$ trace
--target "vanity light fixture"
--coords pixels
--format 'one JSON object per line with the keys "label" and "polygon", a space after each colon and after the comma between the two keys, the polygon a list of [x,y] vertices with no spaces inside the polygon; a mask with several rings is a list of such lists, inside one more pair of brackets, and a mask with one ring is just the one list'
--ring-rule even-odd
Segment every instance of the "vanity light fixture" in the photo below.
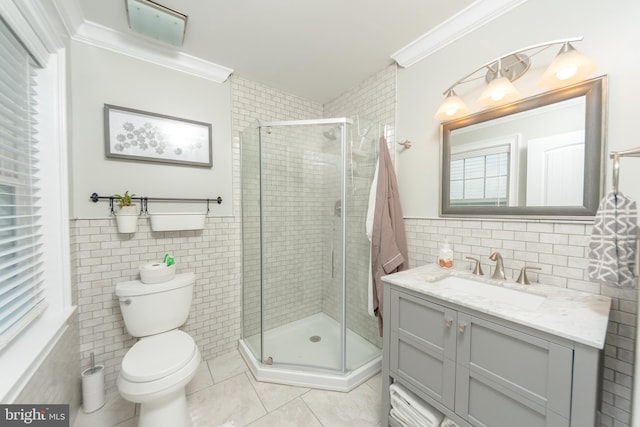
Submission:
{"label": "vanity light fixture", "polygon": [[435,117],[438,120],[444,121],[454,117],[455,116],[462,116],[466,115],[470,113],[469,109],[463,101],[455,92],[452,87],[447,91],[445,101],[441,105],[436,114]]}
{"label": "vanity light fixture", "polygon": [[184,14],[159,4],[150,0],[125,0],[129,27],[134,31],[146,36],[177,47],[181,47],[183,43],[188,16]]}
{"label": "vanity light fixture", "polygon": [[[493,73],[494,76],[489,82],[487,86],[478,99],[477,103],[483,106],[489,107],[493,105],[505,103],[513,101],[519,98],[520,94],[513,84],[511,82],[511,78],[507,76],[503,70],[502,60],[498,58],[497,65],[497,73]],[[519,75],[512,78],[515,80]]]}
{"label": "vanity light fixture", "polygon": [[478,73],[483,72],[487,86],[476,102],[483,107],[492,107],[511,102],[516,100],[521,96],[512,82],[519,78],[529,70],[531,63],[531,58],[554,45],[562,44],[560,51],[538,82],[540,86],[551,89],[569,85],[584,80],[597,69],[597,65],[575,49],[570,43],[580,41],[583,37],[574,37],[533,45],[507,54],[486,63],[457,81],[443,92],[446,98],[435,115],[435,120],[445,121],[468,115],[470,110],[463,101],[454,91],[455,86],[482,78]]}
{"label": "vanity light fixture", "polygon": [[597,65],[588,58],[573,47],[570,42],[565,42],[554,60],[547,69],[538,82],[540,86],[546,87],[551,89],[578,82],[587,78],[597,69]]}

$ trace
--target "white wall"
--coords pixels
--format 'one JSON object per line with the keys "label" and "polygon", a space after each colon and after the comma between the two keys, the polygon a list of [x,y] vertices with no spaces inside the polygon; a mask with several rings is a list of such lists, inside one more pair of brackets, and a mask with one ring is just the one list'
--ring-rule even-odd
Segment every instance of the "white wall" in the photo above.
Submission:
{"label": "white wall", "polygon": [[[637,28],[640,11],[640,3],[636,0],[622,0],[608,4],[597,0],[530,0],[484,27],[457,41],[411,67],[398,70],[398,107],[397,130],[398,140],[409,139],[414,143],[413,148],[399,153],[397,171],[404,214],[409,217],[436,217],[438,213],[439,187],[439,124],[433,117],[443,98],[442,92],[457,80],[481,65],[505,53],[538,43],[574,36],[583,36],[584,40],[574,46],[600,65],[595,75],[609,74],[609,87],[608,150],[620,150],[640,145],[637,135],[635,115],[637,96],[640,92],[640,57],[636,54],[640,41],[640,32]],[[535,83],[559,48],[555,46],[534,58],[531,70],[515,83],[523,96],[530,96],[543,92]],[[640,163],[633,159],[623,159],[621,163],[620,190],[635,200],[640,200],[640,187],[634,184],[640,180]],[[472,110],[482,84],[475,82],[455,88]],[[607,175],[607,188],[611,185],[611,177]],[[607,174],[611,169],[607,163]]]}
{"label": "white wall", "polygon": [[[210,215],[223,216],[233,215],[232,188],[232,155],[230,85],[228,81],[221,84],[79,42],[71,42],[72,161],[71,194],[71,217],[76,218],[103,218],[109,215],[108,202],[91,203],[89,196],[94,192],[106,196],[127,191],[150,197],[223,198],[222,205],[212,204]],[[104,103],[213,124],[212,125],[213,153],[213,168],[206,168],[112,159],[105,158],[103,116]],[[192,211],[205,209],[204,204],[178,207],[161,204],[157,205],[150,202],[149,212],[171,210]]]}

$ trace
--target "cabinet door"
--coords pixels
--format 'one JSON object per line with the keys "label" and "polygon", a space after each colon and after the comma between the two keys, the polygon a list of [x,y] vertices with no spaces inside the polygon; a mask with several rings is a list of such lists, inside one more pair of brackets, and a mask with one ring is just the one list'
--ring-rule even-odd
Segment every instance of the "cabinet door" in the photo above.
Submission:
{"label": "cabinet door", "polygon": [[392,289],[390,305],[391,313],[390,320],[390,369],[394,376],[411,385],[419,391],[453,410],[454,409],[456,340],[455,327],[457,315],[455,311],[414,297]]}
{"label": "cabinet door", "polygon": [[571,398],[572,360],[573,350],[503,326],[458,312],[458,322],[456,412],[472,424],[481,426],[508,427],[519,425],[530,427],[556,427],[569,425]]}

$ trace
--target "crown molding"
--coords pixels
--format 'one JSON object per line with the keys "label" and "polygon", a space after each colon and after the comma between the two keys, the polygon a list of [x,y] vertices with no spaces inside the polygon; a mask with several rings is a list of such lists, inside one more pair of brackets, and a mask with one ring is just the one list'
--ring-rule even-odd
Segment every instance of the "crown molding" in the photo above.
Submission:
{"label": "crown molding", "polygon": [[110,29],[89,21],[85,21],[80,26],[77,32],[72,36],[73,40],[109,50],[135,58],[139,59],[219,83],[225,82],[234,69],[229,68],[180,52],[166,48],[162,45]]}
{"label": "crown molding", "polygon": [[56,8],[66,30],[68,38],[69,37],[73,36],[84,21],[84,15],[78,0],[52,0],[52,5]]}
{"label": "crown molding", "polygon": [[527,1],[528,0],[476,0],[475,2],[412,42],[391,55],[392,59],[396,61],[401,67],[408,68],[423,59],[497,18],[503,14]]}

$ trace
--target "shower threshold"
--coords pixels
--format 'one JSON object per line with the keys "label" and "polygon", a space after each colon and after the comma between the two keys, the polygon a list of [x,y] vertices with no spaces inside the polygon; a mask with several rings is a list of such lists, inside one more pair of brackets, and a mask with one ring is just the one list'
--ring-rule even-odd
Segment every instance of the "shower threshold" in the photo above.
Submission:
{"label": "shower threshold", "polygon": [[[239,341],[239,349],[256,380],[304,387],[347,392],[361,384],[379,372],[381,368],[381,350],[349,329],[347,331],[347,372],[343,373],[338,370],[340,361],[339,346],[339,323],[322,312],[268,331],[264,337],[264,358],[272,358],[273,365],[264,364],[255,358],[251,349],[259,349],[259,335],[252,336]],[[320,366],[325,368],[316,368],[308,366]]]}

